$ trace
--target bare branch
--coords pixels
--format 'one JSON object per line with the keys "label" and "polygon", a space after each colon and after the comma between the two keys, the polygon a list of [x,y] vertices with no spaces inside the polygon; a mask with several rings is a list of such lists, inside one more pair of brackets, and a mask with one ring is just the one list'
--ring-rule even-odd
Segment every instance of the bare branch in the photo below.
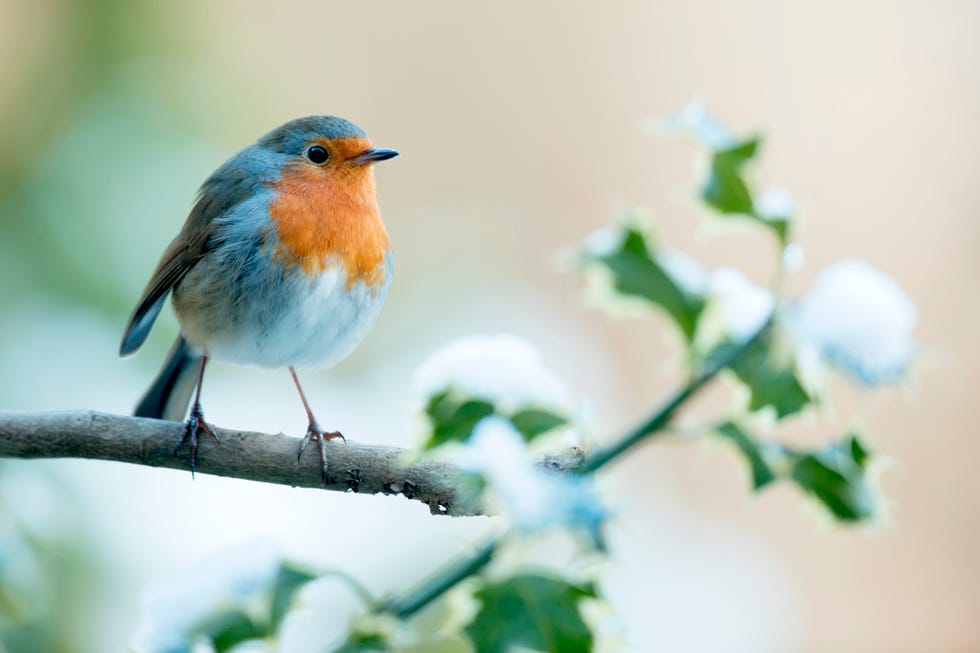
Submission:
{"label": "bare branch", "polygon": [[[398,494],[427,504],[432,513],[460,516],[485,514],[459,469],[448,463],[423,461],[408,465],[405,461],[406,451],[398,448],[328,442],[328,477],[326,486],[321,486],[318,456],[308,454],[297,464],[298,439],[281,434],[268,434],[215,428],[221,444],[217,445],[205,437],[201,441],[197,461],[197,473],[302,487],[373,494]],[[122,462],[187,471],[187,453],[174,455],[173,450],[185,427],[179,423],[86,411],[26,413],[0,411],[0,457],[33,458],[84,458]],[[582,463],[582,451],[575,450],[566,455],[551,457],[540,462],[543,466],[560,471],[572,470]]]}

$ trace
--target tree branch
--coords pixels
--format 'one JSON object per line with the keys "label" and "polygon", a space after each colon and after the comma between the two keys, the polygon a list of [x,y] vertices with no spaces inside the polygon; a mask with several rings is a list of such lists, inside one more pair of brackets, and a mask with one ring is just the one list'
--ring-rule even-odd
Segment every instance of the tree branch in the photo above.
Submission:
{"label": "tree branch", "polygon": [[[328,472],[326,485],[321,487],[318,456],[308,453],[298,464],[296,460],[299,439],[281,434],[269,434],[215,428],[220,445],[205,437],[201,439],[197,462],[197,473],[302,487],[373,494],[400,494],[428,505],[432,513],[460,516],[486,514],[458,468],[448,463],[423,461],[407,464],[404,449],[328,441]],[[86,411],[27,413],[0,411],[0,457],[31,458],[78,458],[106,460],[187,471],[187,453],[174,455],[174,446],[183,433],[184,425],[179,423]],[[547,458],[539,464],[554,470],[568,471],[582,464],[582,452],[576,451]]]}

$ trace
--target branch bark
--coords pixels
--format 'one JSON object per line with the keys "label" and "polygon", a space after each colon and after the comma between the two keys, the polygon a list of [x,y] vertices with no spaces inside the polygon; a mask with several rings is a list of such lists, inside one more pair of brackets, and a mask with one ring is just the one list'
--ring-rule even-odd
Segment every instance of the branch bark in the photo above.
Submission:
{"label": "branch bark", "polygon": [[[206,437],[201,438],[197,459],[197,473],[301,487],[371,494],[396,494],[425,503],[433,514],[461,516],[486,514],[458,468],[448,463],[429,461],[406,463],[405,449],[328,441],[328,470],[326,486],[320,485],[319,457],[310,451],[297,463],[298,439],[290,436],[216,428],[220,446]],[[29,458],[77,458],[105,460],[188,471],[185,450],[174,456],[174,446],[183,433],[184,425],[180,423],[85,411],[27,413],[0,411],[0,457]],[[542,466],[558,471],[570,471],[581,465],[584,458],[580,450],[550,457],[539,462]]]}

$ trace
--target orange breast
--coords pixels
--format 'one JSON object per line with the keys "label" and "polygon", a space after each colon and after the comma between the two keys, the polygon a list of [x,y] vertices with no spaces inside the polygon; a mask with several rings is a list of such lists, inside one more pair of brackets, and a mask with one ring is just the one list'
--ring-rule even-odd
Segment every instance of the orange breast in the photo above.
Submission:
{"label": "orange breast", "polygon": [[277,231],[278,241],[275,253],[289,265],[298,266],[310,274],[319,273],[333,261],[342,261],[348,274],[348,288],[360,280],[370,287],[382,285],[385,280],[384,258],[391,245],[377,204],[374,177],[370,166],[319,168],[299,162],[284,171],[281,179],[272,186],[279,194],[270,204],[269,213]]}

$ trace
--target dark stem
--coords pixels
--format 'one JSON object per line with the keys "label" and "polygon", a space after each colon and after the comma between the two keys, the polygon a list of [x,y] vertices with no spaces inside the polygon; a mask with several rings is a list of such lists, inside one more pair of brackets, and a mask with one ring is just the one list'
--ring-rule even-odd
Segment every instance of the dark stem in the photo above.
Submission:
{"label": "dark stem", "polygon": [[461,581],[475,574],[489,563],[500,542],[498,538],[493,537],[484,542],[476,553],[469,557],[458,560],[451,566],[444,569],[441,573],[430,578],[417,588],[402,598],[397,598],[386,601],[380,607],[379,611],[391,614],[401,619],[407,619],[425,607]]}
{"label": "dark stem", "polygon": [[590,473],[596,471],[617,458],[643,440],[664,431],[677,410],[692,396],[722,371],[730,366],[761,339],[769,327],[771,317],[752,337],[733,349],[697,375],[683,388],[667,401],[646,421],[619,439],[589,455],[583,465],[575,470],[578,473]]}

